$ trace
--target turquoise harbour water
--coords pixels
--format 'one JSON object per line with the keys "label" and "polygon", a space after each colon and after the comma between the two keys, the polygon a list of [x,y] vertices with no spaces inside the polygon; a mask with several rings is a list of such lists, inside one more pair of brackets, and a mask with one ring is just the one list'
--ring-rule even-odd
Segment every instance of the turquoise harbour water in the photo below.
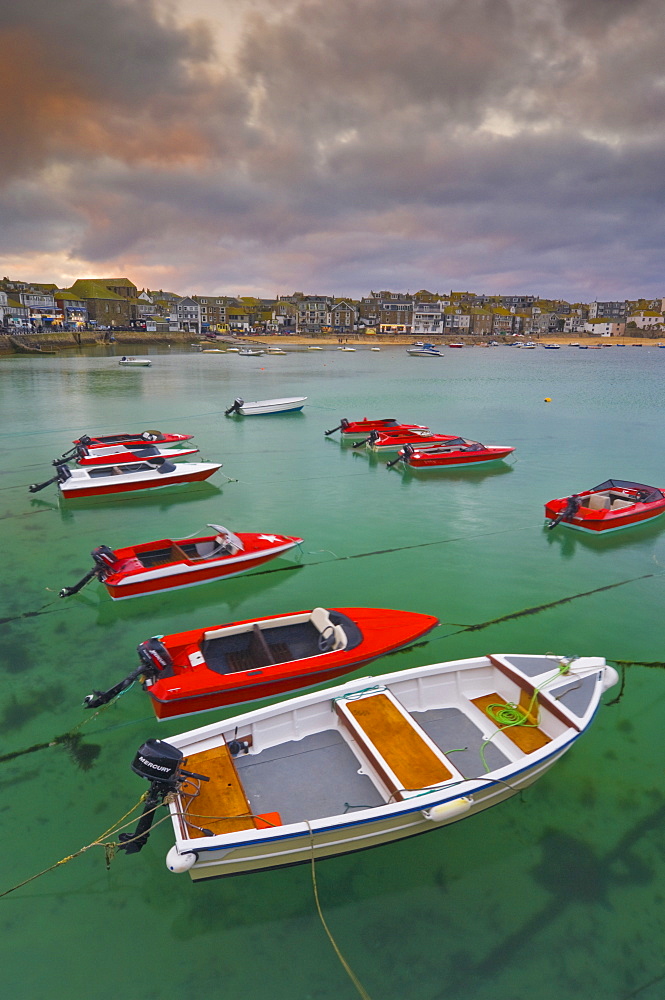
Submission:
{"label": "turquoise harbour water", "polygon": [[[664,890],[662,726],[665,704],[662,628],[665,520],[596,540],[562,528],[544,530],[543,503],[614,477],[665,487],[663,451],[665,353],[656,348],[559,351],[469,348],[437,358],[409,358],[402,347],[347,353],[332,349],[256,359],[163,349],[151,351],[152,368],[120,369],[110,350],[0,359],[0,406],[4,451],[0,482],[2,677],[0,716],[4,755],[48,742],[85,722],[77,755],[57,744],[1,762],[2,892],[74,853],[114,825],[148,788],[129,768],[139,744],[215,720],[215,713],[157,724],[141,689],[133,689],[94,718],[80,706],[85,694],[118,681],[137,665],[135,646],[150,635],[321,605],[393,607],[436,614],[442,623],[423,645],[378,662],[357,676],[491,652],[594,654],[625,661],[623,689],[609,691],[589,732],[541,781],[505,804],[422,837],[316,864],[320,905],[338,948],[372,1000],[630,1000],[661,1000],[665,995]],[[349,1000],[360,995],[339,961],[317,915],[310,866],[198,884],[168,872],[163,861],[171,842],[170,823],[157,827],[141,855],[118,854],[109,867],[96,847],[0,899],[2,969],[7,997],[180,1000],[184,997],[268,997],[272,1000]],[[302,551],[248,577],[115,605],[97,582],[66,601],[57,595],[90,568],[93,547],[201,533],[209,521],[242,530],[302,535]],[[223,468],[208,483],[133,497],[61,504],[54,485],[32,496],[26,487],[51,476],[51,463],[80,435],[147,428],[193,433],[203,460],[222,460]],[[323,435],[343,418],[391,417],[517,449],[506,463],[483,470],[414,475],[386,469],[385,462]],[[247,400],[307,394],[303,413],[229,420],[223,413],[237,395]]]}

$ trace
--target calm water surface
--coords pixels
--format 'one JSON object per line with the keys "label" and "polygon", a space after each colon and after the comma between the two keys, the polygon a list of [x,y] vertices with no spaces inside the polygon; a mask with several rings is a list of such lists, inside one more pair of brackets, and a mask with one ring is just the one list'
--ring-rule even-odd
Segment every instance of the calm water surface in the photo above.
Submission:
{"label": "calm water surface", "polygon": [[[258,358],[154,350],[152,369],[121,369],[107,350],[0,360],[0,406],[4,451],[0,481],[2,680],[0,703],[4,753],[25,749],[82,726],[84,758],[55,745],[1,763],[3,858],[0,892],[72,854],[112,826],[147,788],[128,766],[141,742],[212,721],[215,715],[157,724],[141,690],[132,690],[93,719],[80,707],[83,695],[123,678],[137,663],[135,646],[147,636],[324,604],[396,607],[436,614],[442,623],[423,646],[379,662],[376,672],[492,652],[591,654],[656,666],[628,665],[621,699],[610,691],[591,729],[562,762],[519,798],[427,836],[316,865],[321,905],[337,945],[373,1000],[557,1000],[660,1000],[665,994],[663,950],[663,769],[659,756],[665,700],[661,617],[665,568],[665,521],[599,540],[543,527],[543,503],[615,476],[663,487],[664,350],[617,348],[605,351],[480,349],[447,352],[443,359],[409,358],[403,350],[305,352]],[[94,849],[1,899],[3,979],[12,997],[181,1000],[185,997],[269,996],[273,1000],[348,1000],[359,995],[336,957],[317,916],[309,866],[196,885],[165,870],[170,826],[163,824],[139,856],[118,855],[107,872],[102,851]],[[302,535],[302,552],[259,575],[115,605],[96,582],[67,602],[56,595],[88,570],[92,547],[200,533],[210,521],[235,529]],[[50,477],[50,462],[82,434],[149,428],[193,433],[202,458],[225,463],[209,483],[143,497],[60,504],[55,485],[31,496],[26,487]],[[495,444],[515,445],[511,460],[493,469],[418,476],[403,473],[323,435],[343,418],[394,417]],[[227,420],[222,413],[239,394],[246,400],[307,394],[303,414]]]}

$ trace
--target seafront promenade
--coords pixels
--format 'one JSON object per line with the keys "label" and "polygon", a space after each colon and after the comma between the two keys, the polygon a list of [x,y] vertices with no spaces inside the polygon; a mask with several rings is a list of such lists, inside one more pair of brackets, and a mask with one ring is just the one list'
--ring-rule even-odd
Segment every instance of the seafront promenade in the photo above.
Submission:
{"label": "seafront promenade", "polygon": [[[44,351],[63,351],[98,346],[122,348],[131,347],[147,351],[152,346],[189,347],[206,341],[195,334],[181,331],[177,332],[153,334],[142,331],[115,331],[113,342],[97,331],[66,332],[57,331],[31,334],[15,338],[0,335],[0,356],[18,353],[12,339],[28,347],[39,347]],[[618,344],[652,346],[660,342],[657,338],[641,336],[601,337],[582,334],[550,334],[539,336],[508,337],[450,336],[435,335],[431,342],[444,346],[461,343],[466,347],[512,346],[516,343],[530,341],[539,346],[547,344],[596,346],[611,347]],[[340,346],[340,338],[333,336],[268,335],[257,333],[235,337],[218,335],[216,339],[220,345],[260,344],[267,346],[278,344],[283,347],[318,346],[335,348]],[[356,334],[341,338],[347,346],[363,347],[388,346],[408,346],[418,339],[428,340],[426,336],[412,335],[398,337],[385,335],[366,335]]]}

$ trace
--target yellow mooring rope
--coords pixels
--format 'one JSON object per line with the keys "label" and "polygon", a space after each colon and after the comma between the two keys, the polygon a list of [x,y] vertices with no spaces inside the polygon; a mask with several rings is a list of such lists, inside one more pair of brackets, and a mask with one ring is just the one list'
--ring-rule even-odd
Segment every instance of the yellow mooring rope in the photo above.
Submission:
{"label": "yellow mooring rope", "polygon": [[329,940],[341,964],[354,985],[360,996],[365,1000],[371,1000],[370,996],[342,954],[327,924],[321,908],[318,891],[315,863],[314,838],[312,829],[308,821],[311,844],[311,872],[314,897],[319,918]]}

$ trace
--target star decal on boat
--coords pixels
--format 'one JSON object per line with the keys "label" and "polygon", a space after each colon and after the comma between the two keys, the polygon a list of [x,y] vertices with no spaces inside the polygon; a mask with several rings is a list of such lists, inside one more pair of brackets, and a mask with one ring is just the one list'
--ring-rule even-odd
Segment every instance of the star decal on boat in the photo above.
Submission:
{"label": "star decal on boat", "polygon": [[273,534],[262,534],[258,536],[260,539],[268,541],[274,543],[281,541],[281,537]]}

